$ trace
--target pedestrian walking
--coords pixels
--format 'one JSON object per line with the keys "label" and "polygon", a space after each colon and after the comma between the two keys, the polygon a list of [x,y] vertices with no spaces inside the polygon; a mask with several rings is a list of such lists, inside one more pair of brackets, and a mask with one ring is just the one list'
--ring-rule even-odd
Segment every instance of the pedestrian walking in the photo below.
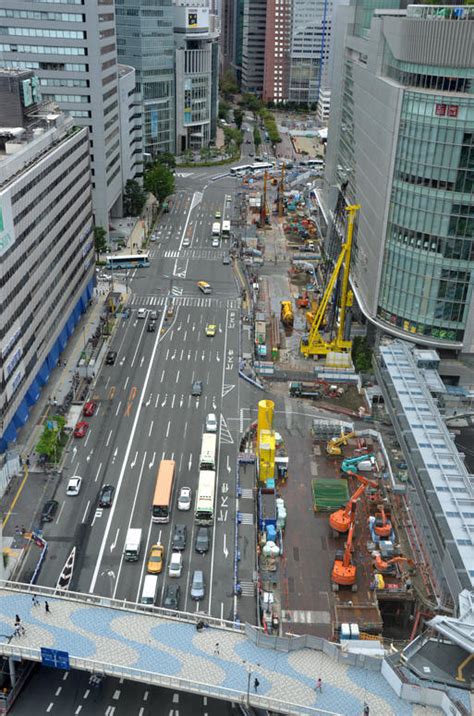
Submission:
{"label": "pedestrian walking", "polygon": [[214,655],[220,655],[220,646],[218,642],[215,645],[214,651]]}
{"label": "pedestrian walking", "polygon": [[321,678],[319,678],[317,679],[317,683],[315,689],[315,690],[320,692],[321,694],[322,692],[322,682]]}
{"label": "pedestrian walking", "polygon": [[256,693],[260,683],[259,681],[256,677],[254,680],[254,689]]}
{"label": "pedestrian walking", "polygon": [[370,712],[370,709],[368,705],[366,703],[364,707],[363,714],[365,716],[369,716]]}
{"label": "pedestrian walking", "polygon": [[20,533],[20,528],[17,524],[15,527],[15,532],[18,536]]}
{"label": "pedestrian walking", "polygon": [[20,625],[21,621],[21,619],[19,615],[17,613],[15,616],[15,626],[16,626]]}
{"label": "pedestrian walking", "polygon": [[33,595],[32,598],[32,602],[34,607],[39,606],[39,601],[36,595]]}
{"label": "pedestrian walking", "polygon": [[48,602],[45,599],[45,611],[48,615],[50,612],[50,610]]}
{"label": "pedestrian walking", "polygon": [[19,637],[21,635],[20,626],[21,625],[16,625],[14,629],[14,636]]}
{"label": "pedestrian walking", "polygon": [[[26,532],[26,529],[23,524],[21,528],[21,535],[24,536]],[[27,465],[29,465],[29,460],[27,460]]]}

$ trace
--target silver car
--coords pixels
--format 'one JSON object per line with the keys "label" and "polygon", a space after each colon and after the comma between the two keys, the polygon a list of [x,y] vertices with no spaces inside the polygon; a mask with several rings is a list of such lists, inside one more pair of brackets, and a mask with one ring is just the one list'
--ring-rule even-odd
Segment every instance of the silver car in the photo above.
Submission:
{"label": "silver car", "polygon": [[205,588],[204,575],[202,570],[195,570],[193,573],[190,593],[192,600],[199,601],[205,597]]}
{"label": "silver car", "polygon": [[192,491],[190,487],[181,487],[178,498],[178,505],[177,503],[178,510],[185,511],[190,510],[191,506],[192,495]]}

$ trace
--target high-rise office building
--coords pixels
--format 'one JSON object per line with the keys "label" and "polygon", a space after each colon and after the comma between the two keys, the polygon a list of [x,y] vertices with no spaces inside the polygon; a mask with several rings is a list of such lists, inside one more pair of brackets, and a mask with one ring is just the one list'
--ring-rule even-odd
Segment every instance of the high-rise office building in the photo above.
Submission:
{"label": "high-rise office building", "polygon": [[404,11],[398,1],[378,10],[378,1],[359,0],[347,8],[339,8],[336,24],[335,66],[330,118],[325,181],[326,214],[332,216],[328,249],[336,254],[338,241],[336,208],[346,203],[361,205],[353,253],[352,284],[359,306],[377,335],[384,332],[428,346],[470,353],[474,352],[474,110],[472,50],[474,46],[474,7],[409,6]]}
{"label": "high-rise office building", "polygon": [[0,9],[3,24],[0,28],[1,68],[33,69],[39,78],[43,97],[54,101],[74,118],[77,124],[88,128],[90,133],[94,210],[97,224],[108,230],[108,215],[119,202],[122,189],[119,132],[115,25],[113,3],[102,0],[64,0],[61,4],[18,0],[6,0]]}
{"label": "high-rise office building", "polygon": [[289,52],[291,35],[292,0],[267,0],[266,7],[264,60],[264,75],[262,97],[264,101],[271,101],[278,103],[286,100],[288,96]]}
{"label": "high-rise office building", "polygon": [[120,131],[122,178],[124,188],[128,179],[133,179],[141,181],[143,173],[142,119],[141,105],[136,90],[135,68],[124,65],[118,65],[119,95],[119,109]]}
{"label": "high-rise office building", "polygon": [[39,82],[31,71],[0,71],[0,303],[2,307],[0,314],[0,452],[4,451],[28,418],[30,408],[36,401],[81,315],[86,309],[93,290],[95,257],[94,248],[89,137],[87,128],[78,128],[71,117],[60,112],[55,104],[41,102]]}
{"label": "high-rise office building", "polygon": [[176,153],[180,154],[188,150],[199,150],[215,140],[217,123],[218,96],[219,56],[218,32],[214,28],[214,17],[207,7],[176,6],[175,11],[175,49],[176,135]]}
{"label": "high-rise office building", "polygon": [[165,152],[175,152],[175,87],[174,68],[175,54],[173,29],[174,25],[174,8],[172,0],[156,0],[152,3],[145,0],[116,0],[117,53],[119,62],[135,67],[137,90],[141,102],[143,115],[143,151],[152,157]]}
{"label": "high-rise office building", "polygon": [[244,0],[243,11],[242,50],[242,72],[241,83],[243,92],[253,93],[260,97],[262,96],[264,83],[265,43],[266,34],[267,0]]}

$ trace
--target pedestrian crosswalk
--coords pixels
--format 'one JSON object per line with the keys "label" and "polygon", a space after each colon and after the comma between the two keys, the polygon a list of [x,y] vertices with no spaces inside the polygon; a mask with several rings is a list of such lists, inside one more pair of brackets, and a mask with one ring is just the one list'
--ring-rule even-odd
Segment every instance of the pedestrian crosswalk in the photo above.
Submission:
{"label": "pedestrian crosswalk", "polygon": [[253,513],[249,513],[241,512],[239,514],[240,519],[240,523],[243,525],[253,525],[254,523],[254,518]]}
{"label": "pedestrian crosswalk", "polygon": [[243,580],[239,582],[241,590],[241,596],[245,596],[254,597],[255,595],[255,584],[253,581],[247,580]]}
{"label": "pedestrian crosswalk", "polygon": [[217,260],[221,261],[226,252],[218,249],[183,249],[182,251],[178,250],[166,250],[160,255],[165,258],[188,258],[196,259]]}
{"label": "pedestrian crosswalk", "polygon": [[170,302],[177,307],[181,306],[205,308],[207,307],[218,308],[238,309],[240,306],[240,299],[213,298],[196,296],[182,296],[184,288],[177,286],[171,288],[172,297],[157,295],[148,295],[142,296],[134,294],[131,296],[128,305],[137,308],[150,306],[161,307]]}
{"label": "pedestrian crosswalk", "polygon": [[254,500],[254,492],[252,488],[243,488],[241,489],[241,493],[240,495],[242,499],[249,499]]}

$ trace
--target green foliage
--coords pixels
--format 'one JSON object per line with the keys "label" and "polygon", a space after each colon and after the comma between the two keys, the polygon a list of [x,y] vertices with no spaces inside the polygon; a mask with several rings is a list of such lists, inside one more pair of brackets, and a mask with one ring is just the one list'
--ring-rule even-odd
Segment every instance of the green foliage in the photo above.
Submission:
{"label": "green foliage", "polygon": [[229,69],[223,73],[220,82],[220,92],[223,97],[227,99],[239,91],[238,85],[233,70]]}
{"label": "green foliage", "polygon": [[224,135],[225,145],[228,151],[234,154],[238,152],[243,140],[243,134],[241,130],[228,127],[224,127]]}
{"label": "green foliage", "polygon": [[129,179],[126,183],[124,193],[124,212],[126,216],[139,216],[146,202],[146,195],[141,186],[136,180]]}
{"label": "green foliage", "polygon": [[228,112],[229,112],[231,108],[231,104],[225,100],[221,100],[219,103],[218,115],[219,119],[223,119],[226,120]]}
{"label": "green foliage", "polygon": [[157,200],[161,202],[165,200],[167,196],[174,192],[175,184],[175,180],[173,174],[166,165],[157,162],[144,174],[144,185],[145,189],[153,194]]}
{"label": "green foliage", "polygon": [[237,128],[240,130],[243,122],[244,113],[243,113],[242,109],[238,108],[235,108],[233,113],[234,115],[234,120]]}
{"label": "green foliage", "polygon": [[256,113],[260,111],[263,107],[263,103],[261,99],[254,95],[249,93],[242,94],[242,98],[239,103],[242,107]]}
{"label": "green foliage", "polygon": [[262,108],[259,113],[264,123],[265,128],[268,134],[270,142],[274,144],[281,142],[281,138],[278,131],[275,119],[272,113],[267,108]]}
{"label": "green foliage", "polygon": [[353,341],[352,348],[352,359],[356,369],[359,372],[372,372],[372,356],[373,352],[371,348],[368,344],[366,338],[361,336],[356,336]]}
{"label": "green foliage", "polygon": [[262,143],[261,134],[257,125],[254,125],[253,134],[253,139],[255,147],[258,148],[261,144]]}
{"label": "green foliage", "polygon": [[94,229],[94,241],[96,256],[98,260],[99,254],[104,252],[108,247],[106,237],[107,235],[106,230],[99,226],[95,226]]}
{"label": "green foliage", "polygon": [[[41,455],[46,455],[50,462],[57,462],[58,458],[58,451],[62,445],[60,443],[66,421],[64,416],[56,415],[49,419],[46,424],[36,446],[36,451]],[[51,423],[53,427],[48,427],[49,423]]]}
{"label": "green foliage", "polygon": [[174,169],[176,166],[176,161],[175,157],[172,153],[164,152],[157,155],[154,160],[153,164],[161,164],[166,166],[170,169]]}

